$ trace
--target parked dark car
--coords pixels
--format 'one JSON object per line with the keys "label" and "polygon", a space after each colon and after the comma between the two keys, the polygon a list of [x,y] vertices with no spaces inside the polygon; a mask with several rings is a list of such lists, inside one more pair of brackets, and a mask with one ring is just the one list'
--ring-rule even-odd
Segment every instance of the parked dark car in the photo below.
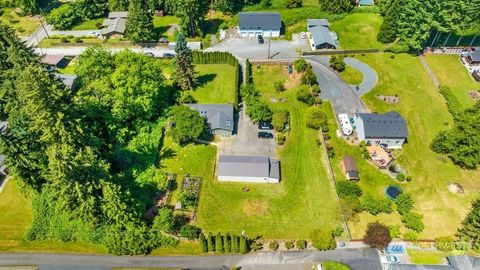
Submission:
{"label": "parked dark car", "polygon": [[164,37],[163,37],[159,39],[159,43],[168,43],[168,39]]}
{"label": "parked dark car", "polygon": [[273,139],[273,137],[274,137],[272,133],[266,132],[259,132],[258,134],[258,138],[265,139]]}
{"label": "parked dark car", "polygon": [[272,124],[268,122],[261,122],[258,124],[258,128],[261,130],[272,130],[273,128]]}
{"label": "parked dark car", "polygon": [[155,55],[151,52],[144,52],[144,55],[151,57],[155,57]]}
{"label": "parked dark car", "polygon": [[163,56],[163,58],[175,58],[175,55],[171,53],[164,53]]}
{"label": "parked dark car", "polygon": [[264,43],[264,39],[262,35],[257,35],[257,40],[259,44],[263,44]]}

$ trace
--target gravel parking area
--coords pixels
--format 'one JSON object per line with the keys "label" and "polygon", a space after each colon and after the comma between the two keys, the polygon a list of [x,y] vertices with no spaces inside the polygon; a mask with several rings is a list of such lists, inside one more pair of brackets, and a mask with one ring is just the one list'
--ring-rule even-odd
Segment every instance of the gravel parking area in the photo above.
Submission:
{"label": "gravel parking area", "polygon": [[[252,122],[246,115],[244,109],[241,109],[238,115],[237,134],[228,138],[222,138],[220,142],[218,142],[218,154],[241,155],[255,155],[277,157],[276,152],[276,146],[275,139],[259,139],[258,134],[259,130],[257,125]],[[275,133],[272,130],[267,132]]]}

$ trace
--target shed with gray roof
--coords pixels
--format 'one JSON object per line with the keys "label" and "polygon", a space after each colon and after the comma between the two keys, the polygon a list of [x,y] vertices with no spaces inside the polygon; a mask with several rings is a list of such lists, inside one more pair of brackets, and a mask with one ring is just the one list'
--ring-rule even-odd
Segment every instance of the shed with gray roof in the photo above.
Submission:
{"label": "shed with gray roof", "polygon": [[335,38],[336,34],[330,31],[329,24],[328,20],[324,19],[307,19],[307,30],[309,38],[310,43],[312,50],[329,49],[336,49],[337,45]]}
{"label": "shed with gray roof", "polygon": [[267,156],[246,156],[224,155],[220,155],[218,162],[218,180],[221,181],[244,182],[263,183],[278,183],[280,180],[280,164],[278,160]]}
{"label": "shed with gray roof", "polygon": [[408,136],[408,132],[406,120],[397,112],[392,111],[384,114],[364,113],[357,113],[354,117],[354,123],[359,141],[365,141],[367,145],[378,145],[390,148],[401,148]]}
{"label": "shed with gray roof", "polygon": [[64,74],[55,74],[55,76],[61,80],[66,86],[72,90],[75,90],[77,86],[76,80],[77,76],[76,75]]}
{"label": "shed with gray roof", "polygon": [[224,136],[232,136],[234,129],[234,110],[233,105],[229,104],[185,104],[190,108],[199,112],[201,116],[205,118],[209,129],[211,133]]}
{"label": "shed with gray roof", "polygon": [[281,31],[282,25],[280,13],[276,12],[241,12],[239,15],[239,21],[238,32],[241,37],[255,37],[259,35],[262,35],[266,37],[279,37]]}
{"label": "shed with gray roof", "polygon": [[4,155],[0,155],[0,175],[6,176],[7,175],[5,162],[6,158],[6,156]]}
{"label": "shed with gray roof", "polygon": [[449,264],[447,265],[430,265],[408,264],[392,264],[389,269],[394,270],[480,270],[480,258],[471,256],[463,255],[458,255],[452,256],[447,257]]}
{"label": "shed with gray roof", "polygon": [[474,65],[479,65],[480,63],[480,48],[478,51],[477,49],[468,53],[466,59],[469,64]]}

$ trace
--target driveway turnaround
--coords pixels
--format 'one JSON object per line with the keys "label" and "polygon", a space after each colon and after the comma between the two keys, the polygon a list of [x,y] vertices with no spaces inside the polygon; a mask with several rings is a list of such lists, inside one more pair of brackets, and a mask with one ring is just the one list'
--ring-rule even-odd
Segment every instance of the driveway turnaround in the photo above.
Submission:
{"label": "driveway turnaround", "polygon": [[378,75],[374,69],[373,69],[368,65],[355,58],[348,57],[344,59],[346,64],[361,72],[363,75],[363,80],[359,87],[358,92],[355,85],[351,85],[352,88],[359,97],[365,94],[370,91],[374,88],[378,81]]}
{"label": "driveway turnaround", "polygon": [[101,255],[80,255],[58,254],[42,254],[34,253],[24,254],[18,253],[4,254],[0,254],[0,265],[16,266],[19,265],[38,265],[41,270],[55,270],[59,269],[78,270],[88,270],[93,269],[98,270],[109,269],[113,267],[138,268],[151,268],[155,267],[197,269],[228,269],[232,266],[240,266],[244,269],[285,269],[286,266],[290,266],[290,269],[302,269],[298,267],[308,264],[329,260],[339,261],[348,265],[354,270],[381,270],[381,264],[377,251],[373,249],[340,249],[326,252],[314,251],[268,252],[258,252],[244,255],[168,256],[123,256]]}
{"label": "driveway turnaround", "polygon": [[[241,109],[238,114],[237,134],[228,138],[222,138],[220,142],[217,145],[219,154],[236,155],[265,156],[276,158],[276,150],[275,139],[262,139],[258,138],[258,132],[260,132],[257,125],[252,122],[245,113],[245,109]],[[274,133],[272,129],[265,132]]]}

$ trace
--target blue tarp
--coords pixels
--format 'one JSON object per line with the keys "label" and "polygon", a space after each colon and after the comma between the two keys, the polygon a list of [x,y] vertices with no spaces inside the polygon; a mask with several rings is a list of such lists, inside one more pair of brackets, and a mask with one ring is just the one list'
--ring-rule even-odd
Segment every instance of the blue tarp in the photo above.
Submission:
{"label": "blue tarp", "polygon": [[359,3],[360,6],[370,6],[374,5],[374,0],[360,0]]}

